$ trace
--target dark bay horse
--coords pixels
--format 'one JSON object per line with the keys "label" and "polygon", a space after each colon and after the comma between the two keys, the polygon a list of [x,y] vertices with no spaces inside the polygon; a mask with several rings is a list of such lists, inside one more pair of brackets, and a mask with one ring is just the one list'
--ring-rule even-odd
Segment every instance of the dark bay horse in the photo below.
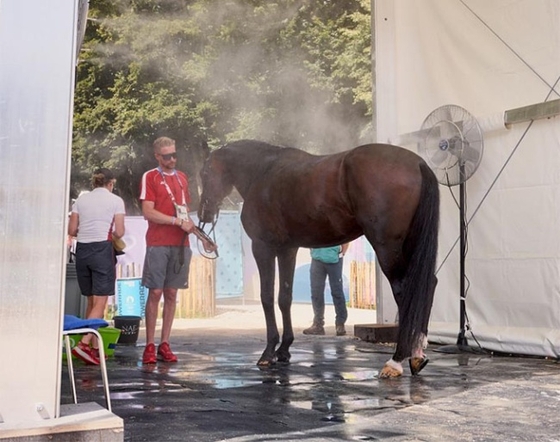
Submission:
{"label": "dark bay horse", "polygon": [[[220,203],[235,187],[244,200],[241,216],[243,227],[252,241],[252,251],[259,271],[261,299],[267,326],[267,345],[258,362],[258,366],[268,366],[276,362],[290,362],[289,348],[294,340],[291,318],[292,288],[298,247],[314,248],[343,244],[364,235],[374,248],[380,267],[390,283],[398,308],[399,322],[398,342],[393,356],[380,372],[380,377],[397,377],[403,373],[402,362],[408,358],[412,374],[417,374],[428,362],[423,352],[436,282],[435,271],[439,217],[439,188],[434,174],[421,158],[409,150],[386,144],[370,144],[332,155],[315,156],[295,148],[280,147],[257,141],[243,140],[225,145],[210,154],[201,172],[203,189],[198,214],[201,223],[215,223]],[[278,303],[282,315],[283,331],[281,345],[274,310],[274,289],[276,260],[279,268],[279,288]]]}

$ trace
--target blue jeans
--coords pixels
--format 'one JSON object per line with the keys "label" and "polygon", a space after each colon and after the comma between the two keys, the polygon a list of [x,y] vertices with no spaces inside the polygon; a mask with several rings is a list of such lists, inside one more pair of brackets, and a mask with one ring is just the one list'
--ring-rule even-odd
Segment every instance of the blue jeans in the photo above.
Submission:
{"label": "blue jeans", "polygon": [[336,315],[335,325],[344,325],[347,319],[347,311],[346,302],[343,290],[342,276],[343,260],[341,257],[337,263],[329,264],[313,259],[311,260],[310,273],[311,298],[314,314],[314,319],[313,323],[320,326],[324,326],[324,313],[325,307],[324,294],[326,282],[326,277],[328,276],[334,306]]}

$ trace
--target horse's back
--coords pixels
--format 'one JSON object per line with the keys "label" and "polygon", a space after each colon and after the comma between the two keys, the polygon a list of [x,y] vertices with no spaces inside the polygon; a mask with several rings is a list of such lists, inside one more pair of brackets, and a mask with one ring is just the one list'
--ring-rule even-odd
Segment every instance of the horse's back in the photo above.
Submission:
{"label": "horse's back", "polygon": [[419,165],[425,162],[419,155],[407,149],[387,144],[370,144],[357,147],[347,152],[345,156],[343,169],[348,185],[360,186],[359,192],[368,189],[383,190],[390,193],[408,188],[416,188],[423,182]]}
{"label": "horse's back", "polygon": [[345,159],[347,161],[366,162],[370,168],[373,164],[379,167],[403,167],[407,168],[416,166],[424,161],[419,155],[412,151],[402,147],[393,145],[381,144],[367,144],[359,146],[346,152]]}

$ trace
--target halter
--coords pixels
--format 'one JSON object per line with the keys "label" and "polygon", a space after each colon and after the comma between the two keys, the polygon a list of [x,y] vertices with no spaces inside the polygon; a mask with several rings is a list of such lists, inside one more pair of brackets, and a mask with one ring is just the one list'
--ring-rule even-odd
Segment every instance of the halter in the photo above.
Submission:
{"label": "halter", "polygon": [[[218,250],[216,242],[215,233],[215,228],[218,218],[219,212],[219,208],[213,221],[211,224],[211,228],[207,234],[204,229],[207,223],[199,221],[198,226],[196,226],[194,232],[193,232],[198,239],[197,247],[200,254],[208,259],[215,259],[219,257]],[[208,251],[202,246],[203,251],[200,244],[203,240],[208,241],[212,245],[217,248],[213,251]],[[209,236],[212,235],[212,237]]]}

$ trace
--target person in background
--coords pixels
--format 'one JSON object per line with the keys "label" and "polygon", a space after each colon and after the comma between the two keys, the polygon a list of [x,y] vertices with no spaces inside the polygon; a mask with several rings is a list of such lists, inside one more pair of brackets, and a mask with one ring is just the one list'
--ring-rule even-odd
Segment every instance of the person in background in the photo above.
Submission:
{"label": "person in background", "polygon": [[[177,362],[177,357],[170,348],[169,341],[176,308],[177,291],[188,287],[188,276],[192,252],[190,248],[188,234],[194,231],[195,225],[188,215],[188,204],[191,202],[187,177],[183,172],[176,170],[177,157],[175,141],[166,137],[160,137],[153,142],[153,152],[158,163],[158,167],[145,172],[141,181],[140,197],[143,215],[148,222],[148,228],[146,234],[146,252],[141,283],[149,289],[145,312],[146,344],[142,359],[143,364],[155,364],[158,359],[167,362]],[[160,343],[156,352],[155,341],[155,331],[159,304],[163,295],[164,301]]]}
{"label": "person in background", "polygon": [[[67,233],[72,237],[77,237],[75,260],[77,279],[82,295],[87,297],[86,319],[95,318],[103,318],[108,297],[115,294],[116,258],[112,242],[113,237],[120,238],[125,234],[125,205],[123,199],[112,193],[116,180],[112,172],[106,168],[100,168],[94,171],[92,179],[92,191],[80,195],[72,206]],[[74,355],[88,364],[99,365],[99,343],[93,334],[85,334],[72,351]]]}
{"label": "person in background", "polygon": [[345,324],[348,315],[342,280],[343,258],[350,244],[346,243],[341,245],[331,247],[311,249],[310,283],[311,289],[311,298],[314,315],[313,324],[309,328],[302,330],[305,335],[324,335],[324,315],[325,307],[324,294],[327,275],[329,279],[330,288],[336,315],[335,321],[337,337],[346,335]]}

